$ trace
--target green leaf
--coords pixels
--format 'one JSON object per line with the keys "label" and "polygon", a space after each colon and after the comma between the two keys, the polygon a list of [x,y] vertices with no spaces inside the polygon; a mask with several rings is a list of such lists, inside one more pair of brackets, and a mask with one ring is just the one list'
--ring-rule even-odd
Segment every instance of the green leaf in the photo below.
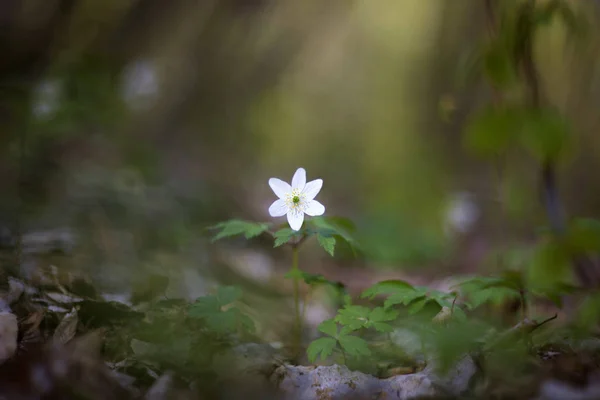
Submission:
{"label": "green leaf", "polygon": [[336,322],[332,319],[329,319],[324,321],[318,326],[318,330],[324,333],[333,337],[337,337],[338,335],[338,330]]}
{"label": "green leaf", "polygon": [[464,310],[460,307],[455,305],[455,306],[452,310],[452,318],[457,320],[463,322],[467,320],[467,316]]}
{"label": "green leaf", "polygon": [[426,294],[426,290],[414,288],[414,289],[401,292],[391,295],[384,303],[384,307],[387,308],[397,304],[407,305],[416,300],[423,298],[425,298]]}
{"label": "green leaf", "polygon": [[239,309],[235,308],[234,311],[238,313],[237,318],[241,329],[249,333],[254,333],[256,332],[256,328],[254,322],[250,317],[239,310]]}
{"label": "green leaf", "polygon": [[381,332],[389,332],[393,330],[391,326],[385,322],[394,320],[398,317],[399,312],[392,310],[387,310],[382,307],[378,307],[372,310],[363,306],[346,306],[338,311],[338,313],[334,320],[344,326],[342,333],[347,333],[364,328],[373,328]]}
{"label": "green leaf", "polygon": [[597,321],[600,320],[600,293],[596,293],[591,295],[584,299],[581,305],[577,311],[577,319],[578,325],[588,331],[594,329],[597,325]]}
{"label": "green leaf", "polygon": [[435,333],[432,338],[435,353],[438,358],[440,372],[445,372],[461,358],[473,351],[477,350],[481,346],[480,341],[490,327],[480,323],[467,321],[461,323],[449,324]]}
{"label": "green leaf", "polygon": [[348,355],[356,357],[365,356],[370,356],[371,352],[366,341],[360,337],[349,335],[345,335],[339,337],[338,341],[343,349]]}
{"label": "green leaf", "polygon": [[566,120],[557,111],[547,109],[541,110],[528,110],[523,112],[522,126],[519,138],[523,146],[531,152],[534,157],[541,161],[554,160],[559,157],[566,148],[568,143],[570,127]]}
{"label": "green leaf", "polygon": [[519,291],[511,288],[501,287],[491,287],[472,292],[469,298],[470,302],[472,308],[476,308],[484,304],[488,304],[489,303],[493,304],[498,305],[502,304],[509,300],[519,299],[520,295]]}
{"label": "green leaf", "polygon": [[415,314],[422,310],[425,306],[431,299],[425,297],[421,299],[416,301],[409,306],[408,311],[410,315]]}
{"label": "green leaf", "polygon": [[502,89],[508,88],[517,82],[517,73],[514,66],[515,65],[512,54],[502,37],[491,43],[484,53],[483,64],[485,74],[495,88],[496,87]]}
{"label": "green leaf", "polygon": [[360,297],[372,299],[378,295],[386,295],[409,289],[414,290],[413,286],[406,282],[401,280],[387,280],[376,283],[372,286],[364,291],[363,292]]}
{"label": "green leaf", "polygon": [[349,218],[332,216],[326,218],[332,226],[340,228],[344,230],[349,233],[352,233],[356,231],[356,226]]}
{"label": "green leaf", "polygon": [[242,293],[241,289],[233,286],[220,286],[215,295],[201,297],[188,307],[188,316],[192,318],[202,318],[206,323],[208,328],[219,333],[224,333],[237,330],[239,328],[252,332],[254,329],[254,322],[237,308],[233,307],[223,311],[223,307],[230,305],[241,297]]}
{"label": "green leaf", "polygon": [[240,235],[244,235],[246,239],[250,239],[259,235],[269,229],[269,224],[265,223],[257,223],[234,219],[229,221],[223,222],[210,227],[208,228],[221,230],[213,237],[212,242],[228,237]]}
{"label": "green leaf", "polygon": [[488,107],[475,114],[468,123],[463,138],[463,143],[467,150],[477,155],[486,157],[496,155],[507,151],[515,142],[520,125],[521,117],[521,112],[513,108],[496,108]]}
{"label": "green leaf", "polygon": [[337,344],[336,340],[328,337],[324,337],[315,340],[308,346],[307,351],[308,358],[311,363],[314,363],[319,355],[320,353],[322,361],[323,360],[330,356]]}
{"label": "green leaf", "polygon": [[[341,240],[349,245],[354,254],[359,247],[357,241],[349,234],[353,231],[353,226],[348,220],[337,217],[314,217],[308,221],[316,234],[326,237],[333,237],[336,239]],[[349,225],[351,225],[351,230],[344,227]]]}
{"label": "green leaf", "polygon": [[347,306],[339,310],[334,320],[351,330],[357,330],[363,328],[366,324],[371,311],[369,308],[362,306],[354,305],[350,305],[352,306]]}
{"label": "green leaf", "polygon": [[326,237],[318,233],[317,238],[318,242],[321,247],[332,256],[334,256],[334,252],[336,240],[335,237]]}
{"label": "green leaf", "polygon": [[575,253],[579,253],[596,252],[600,250],[600,221],[592,219],[586,219],[583,218],[572,221],[567,231],[568,242]]}
{"label": "green leaf", "polygon": [[327,279],[321,274],[313,274],[302,271],[298,269],[291,270],[283,276],[287,279],[296,279],[303,280],[307,284],[313,286],[322,285],[326,285],[334,289],[340,297],[344,295],[346,291],[344,284],[340,282],[335,281],[331,281]]}
{"label": "green leaf", "polygon": [[291,239],[297,235],[297,232],[293,230],[290,228],[284,228],[274,233],[275,238],[274,247],[278,247],[290,241]]}
{"label": "green leaf", "polygon": [[542,243],[537,246],[531,265],[528,272],[528,287],[533,291],[547,291],[551,292],[557,290],[562,285],[573,283],[573,279],[570,256],[568,251],[561,243],[553,239]]}
{"label": "green leaf", "polygon": [[520,287],[522,287],[521,277],[508,275],[504,277],[478,277],[466,280],[457,285],[461,290],[464,295],[468,297],[471,308],[476,308],[484,304],[490,303],[495,304],[500,304],[511,299],[518,299],[520,296]]}
{"label": "green leaf", "polygon": [[395,320],[399,316],[399,312],[394,310],[389,310],[382,307],[376,307],[371,311],[369,315],[369,319],[374,322],[382,322]]}
{"label": "green leaf", "polygon": [[220,286],[217,291],[217,298],[221,307],[232,303],[237,300],[242,296],[242,292],[240,288],[233,286]]}
{"label": "green leaf", "polygon": [[288,279],[297,280],[304,280],[305,278],[305,273],[299,269],[297,268],[291,268],[284,276],[284,278]]}
{"label": "green leaf", "polygon": [[210,314],[205,316],[205,319],[209,328],[214,331],[220,333],[224,333],[228,332],[233,331],[237,328],[237,315],[233,309],[228,309],[227,311]]}
{"label": "green leaf", "polygon": [[189,310],[189,316],[196,318],[202,318],[215,313],[219,313],[221,305],[218,300],[215,296],[205,296],[197,299],[195,303],[191,304]]}
{"label": "green leaf", "polygon": [[386,323],[382,322],[374,322],[372,325],[373,329],[374,327],[376,331],[383,333],[388,333],[393,332],[394,328],[390,325]]}

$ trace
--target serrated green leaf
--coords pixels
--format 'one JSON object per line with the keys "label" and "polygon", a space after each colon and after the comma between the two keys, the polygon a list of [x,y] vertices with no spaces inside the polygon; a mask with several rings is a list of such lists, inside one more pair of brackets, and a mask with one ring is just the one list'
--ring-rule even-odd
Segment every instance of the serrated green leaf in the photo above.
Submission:
{"label": "serrated green leaf", "polygon": [[354,305],[350,305],[352,306],[347,306],[339,310],[335,318],[335,321],[343,325],[349,329],[353,330],[357,330],[363,328],[368,321],[368,317],[371,311],[369,308],[362,306]]}
{"label": "serrated green leaf", "polygon": [[332,319],[329,319],[324,321],[318,326],[318,330],[324,333],[333,337],[337,337],[338,333],[338,330],[336,322]]}
{"label": "serrated green leaf", "polygon": [[372,286],[364,291],[363,292],[360,297],[373,299],[376,295],[386,295],[409,289],[414,289],[413,286],[406,282],[401,280],[387,280],[376,283]]}
{"label": "serrated green leaf", "polygon": [[269,224],[265,223],[257,223],[240,220],[232,220],[220,223],[208,228],[211,229],[219,229],[220,231],[213,237],[212,242],[225,238],[244,234],[246,239],[250,239],[261,234],[269,229]]}
{"label": "serrated green leaf", "polygon": [[369,320],[375,322],[383,322],[395,320],[399,315],[398,311],[386,309],[382,307],[375,307],[369,314]]}
{"label": "serrated green leaf", "polygon": [[343,335],[345,336],[340,336],[338,340],[341,346],[346,353],[351,356],[358,357],[363,356],[367,356],[371,354],[368,344],[365,340],[359,337],[350,335]]}
{"label": "serrated green leaf", "polygon": [[278,247],[288,242],[294,237],[297,235],[297,232],[292,230],[291,228],[284,228],[274,233],[275,238],[274,247]]}
{"label": "serrated green leaf", "polygon": [[334,237],[346,242],[350,247],[354,254],[359,247],[357,242],[351,235],[349,231],[343,227],[343,224],[339,224],[339,217],[315,217],[310,220],[310,223],[314,230],[314,233],[319,234],[325,237]]}
{"label": "serrated green leaf", "polygon": [[318,233],[317,238],[318,242],[321,247],[332,256],[334,256],[334,254],[336,239],[333,237],[326,237]]}
{"label": "serrated green leaf", "polygon": [[375,330],[382,333],[388,333],[393,331],[394,330],[392,326],[386,323],[382,322],[373,322],[373,324],[372,325]]}
{"label": "serrated green leaf", "polygon": [[242,294],[241,289],[233,286],[222,286],[217,289],[217,294],[198,298],[188,309],[188,316],[192,318],[202,318],[210,330],[220,333],[224,333],[234,331],[239,328],[244,329],[250,332],[254,331],[254,322],[237,308],[233,307],[223,311],[223,307],[228,306],[240,298]]}
{"label": "serrated green leaf", "polygon": [[408,313],[412,315],[417,313],[420,312],[431,299],[424,297],[424,298],[417,300],[410,304],[408,308]]}
{"label": "serrated green leaf", "polygon": [[442,307],[451,307],[452,305],[452,301],[455,295],[450,293],[447,293],[436,290],[431,290],[427,293],[427,297],[436,302]]}
{"label": "serrated green leaf", "polygon": [[308,358],[311,363],[314,363],[319,355],[320,353],[322,361],[323,360],[330,356],[337,344],[336,340],[328,337],[324,337],[315,340],[308,346],[307,351]]}
{"label": "serrated green leaf", "polygon": [[425,291],[421,290],[413,289],[391,295],[388,299],[386,299],[384,303],[384,307],[387,308],[398,304],[407,305],[412,302],[425,297]]}
{"label": "serrated green leaf", "polygon": [[457,320],[463,322],[467,320],[467,316],[464,310],[460,307],[455,305],[455,306],[452,310],[452,317]]}

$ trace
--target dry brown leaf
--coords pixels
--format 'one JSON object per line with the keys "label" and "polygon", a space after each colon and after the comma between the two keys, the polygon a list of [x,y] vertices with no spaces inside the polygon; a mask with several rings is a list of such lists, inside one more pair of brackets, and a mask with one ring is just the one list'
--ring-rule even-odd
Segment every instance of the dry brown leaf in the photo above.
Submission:
{"label": "dry brown leaf", "polygon": [[71,340],[74,337],[77,330],[77,326],[79,321],[78,314],[76,308],[73,308],[69,313],[65,315],[59,324],[54,333],[53,338],[54,342],[58,344],[65,344]]}

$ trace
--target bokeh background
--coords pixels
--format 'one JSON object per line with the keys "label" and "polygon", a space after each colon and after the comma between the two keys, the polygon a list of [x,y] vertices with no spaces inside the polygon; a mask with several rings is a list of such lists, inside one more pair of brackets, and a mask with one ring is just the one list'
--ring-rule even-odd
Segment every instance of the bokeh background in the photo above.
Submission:
{"label": "bokeh background", "polygon": [[[15,237],[24,236],[18,273],[32,277],[41,268],[55,267],[63,274],[85,274],[107,293],[118,297],[156,274],[169,276],[168,295],[193,298],[209,291],[214,283],[245,284],[268,301],[290,293],[282,278],[291,258],[286,248],[272,249],[271,239],[231,240],[212,244],[207,226],[231,218],[266,221],[274,196],[267,183],[270,176],[289,180],[298,166],[306,168],[309,179],[324,178],[324,186],[318,198],[327,208],[327,214],[351,218],[357,224],[356,237],[364,251],[357,257],[340,245],[334,260],[310,242],[302,252],[301,266],[358,290],[383,277],[412,275],[429,279],[485,270],[488,257],[497,250],[527,245],[535,240],[536,229],[547,222],[540,200],[537,164],[525,154],[511,154],[501,167],[465,152],[461,135],[472,112],[486,105],[493,93],[472,67],[474,55],[487,39],[486,14],[482,1],[474,0],[218,0],[3,0],[0,4],[0,210],[3,244],[9,249]],[[600,84],[600,37],[598,32],[600,7],[597,1],[570,1],[582,18],[585,34],[575,39],[558,19],[535,44],[544,96],[572,121],[574,146],[560,167],[560,190],[570,215],[600,218],[600,193],[597,179]]]}

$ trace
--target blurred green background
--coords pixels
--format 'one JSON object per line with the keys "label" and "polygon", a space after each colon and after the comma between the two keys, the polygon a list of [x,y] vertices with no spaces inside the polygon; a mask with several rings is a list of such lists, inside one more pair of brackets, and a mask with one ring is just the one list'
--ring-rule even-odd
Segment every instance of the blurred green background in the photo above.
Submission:
{"label": "blurred green background", "polygon": [[[225,219],[270,220],[267,210],[274,197],[267,183],[271,176],[289,181],[297,167],[306,167],[309,179],[324,178],[324,186],[318,198],[331,214],[354,219],[364,252],[357,260],[341,248],[333,263],[313,245],[304,257],[306,269],[342,268],[336,277],[345,280],[344,267],[421,271],[439,275],[475,271],[494,249],[531,242],[546,218],[540,205],[537,164],[524,154],[509,154],[500,175],[496,164],[472,156],[463,148],[461,135],[470,114],[487,103],[493,93],[472,71],[473,55],[487,39],[484,3],[477,0],[303,0],[170,0],[6,0],[0,3],[0,218],[5,232],[28,234],[28,244],[66,231],[58,240],[68,241],[74,231],[76,245],[67,260],[44,262],[93,276],[97,283],[117,292],[134,285],[148,273],[166,274],[172,277],[170,292],[202,293],[207,274],[228,282],[236,281],[223,265],[240,265],[246,275],[259,281],[290,261],[284,249],[271,250],[269,239],[211,245],[206,227]],[[535,46],[545,97],[573,122],[574,147],[560,167],[561,191],[570,214],[600,218],[600,193],[597,180],[600,83],[598,26],[600,6],[597,1],[570,1],[585,22],[585,37],[574,39],[559,20],[550,24]],[[21,265],[24,274],[33,274],[41,261]]]}

